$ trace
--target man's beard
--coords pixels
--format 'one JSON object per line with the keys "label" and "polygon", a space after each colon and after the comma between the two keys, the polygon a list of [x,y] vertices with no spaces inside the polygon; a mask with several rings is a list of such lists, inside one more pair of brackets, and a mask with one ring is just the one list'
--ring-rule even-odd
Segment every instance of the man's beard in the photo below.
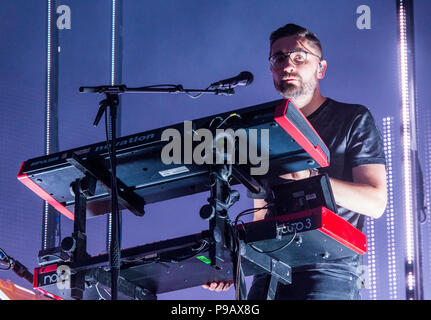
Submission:
{"label": "man's beard", "polygon": [[274,85],[278,93],[287,99],[291,99],[296,98],[303,96],[311,95],[317,87],[317,80],[313,78],[308,82],[303,82],[302,78],[297,77],[299,76],[294,76],[295,79],[299,79],[297,81],[299,84],[290,83],[286,81],[282,81],[277,85],[274,80]]}

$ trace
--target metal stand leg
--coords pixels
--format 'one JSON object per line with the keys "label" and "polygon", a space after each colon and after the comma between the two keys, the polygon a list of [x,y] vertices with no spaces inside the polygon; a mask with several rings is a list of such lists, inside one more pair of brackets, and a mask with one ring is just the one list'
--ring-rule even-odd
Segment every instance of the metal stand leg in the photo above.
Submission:
{"label": "metal stand leg", "polygon": [[209,204],[202,207],[200,214],[202,218],[209,221],[210,242],[209,255],[212,266],[218,269],[222,268],[221,266],[224,261],[224,253],[226,248],[230,246],[232,239],[226,239],[228,224],[228,218],[227,211],[239,198],[239,192],[230,189],[229,180],[232,171],[229,165],[213,165],[210,170],[211,186],[211,196],[208,200]]}
{"label": "metal stand leg", "polygon": [[267,254],[262,252],[259,252],[254,249],[248,244],[244,244],[242,256],[249,261],[265,270],[269,274],[270,278],[267,295],[267,300],[272,300],[275,298],[278,282],[286,285],[292,283],[292,271],[290,266],[283,262],[273,258]]}
{"label": "metal stand leg", "polygon": [[267,300],[274,300],[276,294],[278,283],[278,278],[272,275],[270,276],[270,280],[268,288],[267,296]]}
{"label": "metal stand leg", "polygon": [[[71,267],[88,257],[86,249],[87,240],[86,235],[86,208],[87,196],[94,194],[96,184],[96,180],[89,176],[87,176],[81,179],[78,179],[71,184],[71,191],[75,198],[74,225],[74,230],[71,237],[64,239],[62,243],[62,247],[66,243],[70,243],[68,251],[72,253],[71,258]],[[70,284],[71,292],[71,297],[80,301],[83,297],[83,293],[85,289],[85,277],[86,271],[82,270],[71,274],[71,280]]]}

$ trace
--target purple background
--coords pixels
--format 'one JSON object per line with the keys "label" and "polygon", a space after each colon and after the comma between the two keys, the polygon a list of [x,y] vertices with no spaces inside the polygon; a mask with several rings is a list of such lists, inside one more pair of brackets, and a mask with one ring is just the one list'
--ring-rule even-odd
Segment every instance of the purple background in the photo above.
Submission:
{"label": "purple background", "polygon": [[[267,59],[269,50],[268,39],[272,31],[289,22],[300,24],[315,32],[322,42],[324,58],[328,61],[327,76],[321,83],[323,95],[342,101],[362,104],[370,108],[379,126],[383,117],[392,116],[399,122],[398,40],[395,0],[377,1],[308,0],[299,2],[287,1],[230,0],[212,1],[184,0],[145,1],[127,0],[124,4],[123,33],[123,83],[130,87],[166,83],[180,84],[188,88],[204,88],[214,81],[230,77],[246,69],[254,74],[255,80],[249,87],[237,88],[235,96],[227,97],[206,95],[196,100],[183,95],[131,95],[122,97],[122,136],[280,98],[273,87]],[[45,100],[46,6],[45,1],[3,1],[0,10],[0,28],[2,35],[0,46],[0,142],[2,159],[0,165],[0,247],[31,269],[37,266],[37,256],[41,241],[42,201],[15,178],[22,161],[43,154],[44,107]],[[111,3],[105,0],[79,1],[59,1],[56,5],[67,4],[71,9],[71,30],[60,30],[59,91],[59,127],[60,151],[105,140],[103,123],[96,128],[92,126],[100,96],[78,94],[79,86],[108,84],[110,80],[110,65]],[[146,206],[146,216],[139,218],[125,210],[123,214],[123,248],[200,232],[209,226],[197,215],[208,195],[204,193]],[[428,109],[430,68],[428,60],[431,2],[422,0],[415,2],[418,106],[424,110]],[[377,282],[379,299],[387,299],[386,249],[385,244],[386,221],[384,217],[376,222],[378,266]],[[98,254],[105,250],[106,218],[100,217],[88,220],[89,253]],[[234,299],[234,289],[218,295],[198,287],[160,295],[158,299]],[[398,203],[397,217],[400,297],[404,295],[402,205]],[[357,7],[365,4],[371,8],[371,30],[360,30],[356,27]],[[231,210],[231,217],[252,206],[252,201],[245,196],[244,188],[239,187],[242,198]],[[10,272],[0,272],[0,277],[28,287],[27,283]],[[62,233],[65,237],[71,232],[72,222],[62,216]],[[365,290],[362,298],[368,298]],[[400,178],[398,169],[395,178]]]}

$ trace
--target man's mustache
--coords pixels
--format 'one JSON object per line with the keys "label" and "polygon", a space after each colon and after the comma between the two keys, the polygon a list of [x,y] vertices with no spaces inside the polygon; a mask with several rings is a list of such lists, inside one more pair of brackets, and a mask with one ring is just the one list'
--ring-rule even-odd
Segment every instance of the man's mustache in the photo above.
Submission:
{"label": "man's mustache", "polygon": [[292,79],[301,80],[302,80],[300,76],[296,74],[286,74],[282,76],[282,80]]}

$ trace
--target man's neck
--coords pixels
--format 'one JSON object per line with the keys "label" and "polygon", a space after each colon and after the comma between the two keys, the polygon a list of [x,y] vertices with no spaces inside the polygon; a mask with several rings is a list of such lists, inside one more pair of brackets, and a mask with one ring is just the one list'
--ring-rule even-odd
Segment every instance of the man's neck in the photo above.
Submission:
{"label": "man's neck", "polygon": [[300,97],[292,99],[292,101],[300,110],[306,117],[310,115],[321,106],[326,99],[326,98],[321,95],[320,91],[317,91],[311,96]]}

